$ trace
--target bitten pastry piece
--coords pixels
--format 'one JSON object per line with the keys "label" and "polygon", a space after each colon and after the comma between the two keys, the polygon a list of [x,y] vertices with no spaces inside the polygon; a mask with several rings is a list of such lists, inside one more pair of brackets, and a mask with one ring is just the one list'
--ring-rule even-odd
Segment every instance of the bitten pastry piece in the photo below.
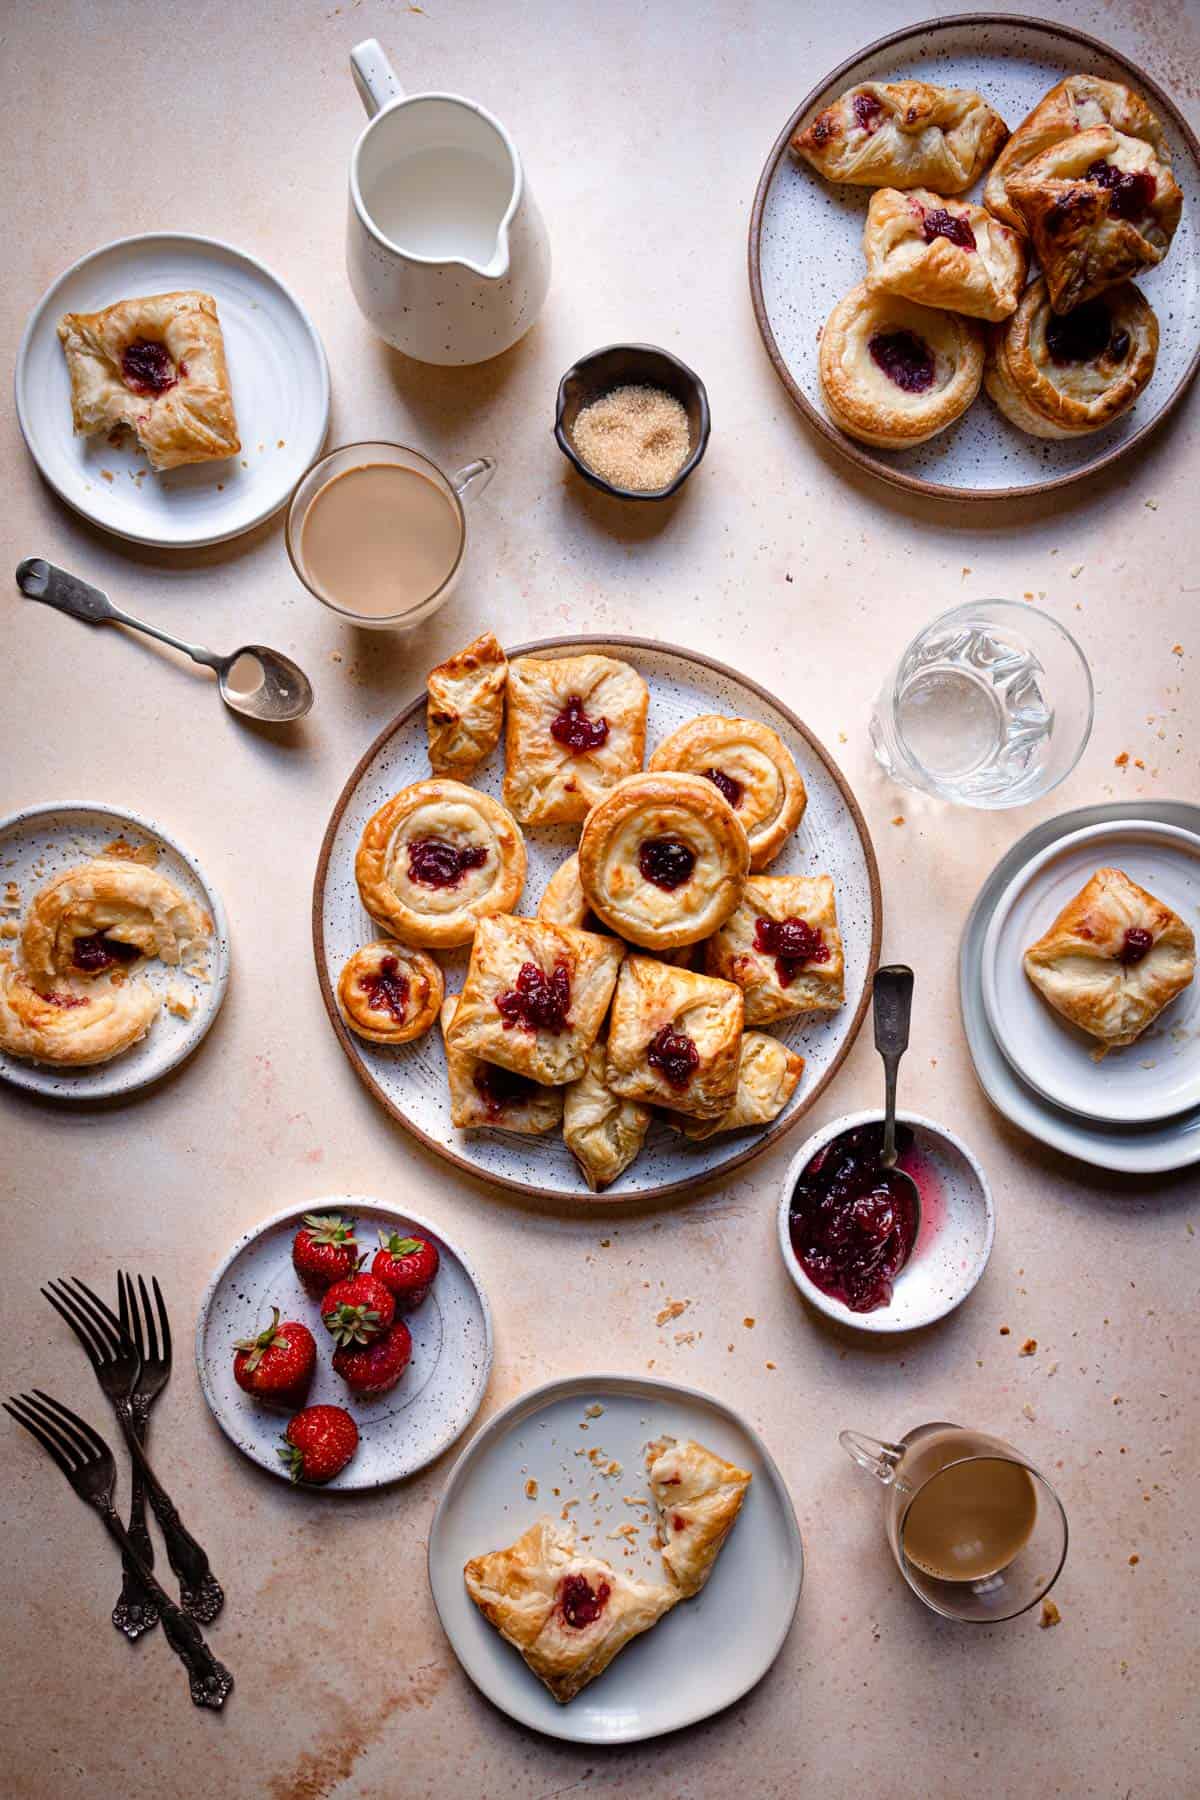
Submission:
{"label": "bitten pastry piece", "polygon": [[1025,952],[1024,967],[1028,978],[1057,1012],[1109,1048],[1130,1045],[1191,982],[1196,968],[1194,932],[1174,911],[1131,880],[1122,870],[1101,867],[1060,913],[1046,933]]}
{"label": "bitten pastry piece", "polygon": [[991,217],[984,208],[966,201],[946,199],[924,188],[902,192],[888,187],[871,196],[862,240],[868,271],[865,283],[872,291],[899,295],[918,302],[994,322],[1008,316],[1016,308],[1026,279],[1027,253],[1023,237]]}
{"label": "bitten pastry piece", "polygon": [[976,398],[982,377],[986,339],[982,325],[960,314],[924,306],[896,295],[874,292],[864,281],[834,307],[821,336],[818,364],[823,393],[831,419],[850,436],[877,447],[901,449],[920,444],[956,422]]}
{"label": "bitten pastry piece", "polygon": [[1050,90],[1012,134],[989,171],[983,194],[984,204],[998,219],[1019,230],[1025,230],[1020,213],[1008,198],[1008,179],[1048,148],[1065,139],[1071,139],[1096,126],[1109,125],[1122,135],[1143,139],[1162,163],[1170,164],[1171,154],[1159,120],[1143,99],[1127,86],[1078,72],[1067,77]]}
{"label": "bitten pastry piece", "polygon": [[520,897],[526,874],[526,851],[519,825],[494,798],[448,778],[415,783],[391,798],[368,821],[356,856],[355,873],[363,905],[374,920],[402,942],[419,947],[449,947],[470,943],[480,918],[511,911]]}
{"label": "bitten pastry piece", "polygon": [[804,1058],[792,1052],[778,1038],[762,1033],[747,1030],[742,1037],[736,1098],[730,1110],[717,1118],[704,1120],[681,1118],[678,1123],[685,1135],[693,1141],[702,1141],[714,1135],[765,1125],[773,1121],[787,1104],[799,1083],[805,1066]]}
{"label": "bitten pastry piece", "polygon": [[458,1129],[500,1129],[524,1135],[544,1135],[558,1128],[563,1116],[563,1089],[542,1086],[508,1069],[488,1063],[452,1045],[448,1035],[459,1002],[457,994],[444,1000],[440,1017],[447,1059],[452,1122]]}
{"label": "bitten pastry piece", "polygon": [[806,790],[791,753],[775,731],[757,721],[702,714],[669,735],[656,749],[647,763],[649,772],[676,771],[700,775],[714,784],[733,809],[747,835],[752,871],[766,866],[775,857],[802,818],[807,802]]}
{"label": "bitten pastry piece", "polygon": [[726,1113],[736,1100],[744,1010],[741,991],[736,985],[638,955],[629,955],[622,967],[613,1001],[604,1082],[616,1094],[706,1119]]}
{"label": "bitten pastry piece", "polygon": [[832,879],[824,874],[815,876],[750,877],[741,906],[707,945],[706,966],[710,974],[735,983],[744,990],[746,1024],[758,1025],[799,1014],[837,1009],[844,1001],[844,959]]}
{"label": "bitten pastry piece", "polygon": [[402,1044],[422,1036],[437,1018],[443,1001],[444,985],[441,969],[429,954],[384,938],[354,952],[343,967],[337,986],[338,1009],[346,1025],[364,1040],[382,1044]]}
{"label": "bitten pastry piece", "polygon": [[738,1517],[752,1480],[751,1474],[730,1463],[691,1439],[680,1441],[666,1435],[647,1445],[645,1456],[650,1487],[657,1508],[663,1560],[681,1598],[693,1597],[706,1584],[722,1547]]}
{"label": "bitten pastry piece", "polygon": [[928,187],[942,194],[960,193],[971,186],[991,161],[1009,133],[1006,124],[977,92],[914,81],[861,83],[849,89],[793,137],[791,148],[828,180],[875,187],[913,188]]}
{"label": "bitten pastry piece", "polygon": [[605,1079],[606,1047],[598,1042],[592,1046],[583,1075],[564,1090],[563,1136],[594,1192],[608,1187],[634,1161],[644,1142],[653,1116],[649,1108],[633,1100],[624,1098],[612,1091]]}
{"label": "bitten pastry piece", "polygon": [[493,633],[487,632],[431,671],[427,679],[427,722],[430,762],[435,773],[465,778],[496,749],[501,735],[508,664],[503,649]]}
{"label": "bitten pastry piece", "polygon": [[642,768],[649,690],[640,675],[626,662],[600,655],[584,654],[556,659],[518,658],[509,665],[507,694],[508,712],[504,798],[516,817],[527,825],[579,821],[621,778]]}
{"label": "bitten pastry piece", "polygon": [[545,1085],[562,1085],[580,1078],[607,1011],[625,947],[610,937],[545,924],[540,921],[505,916],[479,920],[466,981],[447,1039],[448,1046],[509,1069]]}
{"label": "bitten pastry piece", "polygon": [[1030,283],[1013,318],[992,334],[983,380],[988,394],[1014,426],[1039,438],[1069,438],[1100,430],[1130,410],[1154,373],[1159,341],[1157,317],[1136,287],[1129,283],[1111,288],[1062,317],[1052,311],[1044,279]]}
{"label": "bitten pastry piece", "polygon": [[22,956],[34,985],[53,984],[61,975],[84,979],[101,975],[148,956],[172,965],[203,951],[213,926],[205,913],[160,872],[132,860],[100,857],[61,873],[35,894],[22,930]]}
{"label": "bitten pastry piece", "polygon": [[74,430],[80,436],[127,428],[133,432],[155,470],[229,457],[241,449],[216,304],[211,295],[198,292],[178,292],[125,300],[91,314],[67,313],[57,326],[69,369]]}
{"label": "bitten pastry piece", "polygon": [[576,1548],[573,1524],[542,1518],[509,1547],[469,1560],[463,1570],[468,1593],[485,1617],[518,1652],[559,1703],[566,1704],[603,1670],[631,1639],[653,1626],[680,1598],[676,1588],[638,1581],[607,1563]]}
{"label": "bitten pastry piece", "polygon": [[1169,168],[1144,140],[1122,135],[1108,126],[1097,126],[1050,147],[1007,179],[1007,193],[1031,238],[1055,312],[1066,313],[1106,290],[1161,262],[1167,252],[1182,211],[1182,194]]}
{"label": "bitten pastry piece", "polygon": [[143,981],[129,981],[119,985],[61,981],[37,986],[6,957],[0,959],[0,1051],[15,1057],[59,1066],[79,1066],[103,1063],[122,1053],[144,1037],[159,1012],[160,1000]]}

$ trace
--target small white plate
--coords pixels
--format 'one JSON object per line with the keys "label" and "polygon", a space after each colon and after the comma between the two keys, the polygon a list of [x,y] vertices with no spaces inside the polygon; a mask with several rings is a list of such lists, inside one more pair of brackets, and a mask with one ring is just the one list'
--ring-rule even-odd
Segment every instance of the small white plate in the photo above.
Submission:
{"label": "small white plate", "polygon": [[920,1115],[897,1111],[897,1121],[913,1129],[914,1149],[899,1158],[899,1166],[913,1177],[922,1196],[921,1225],[910,1259],[895,1279],[891,1303],[870,1312],[855,1312],[843,1302],[823,1292],[811,1280],[794,1253],[789,1230],[790,1197],[801,1174],[818,1151],[847,1130],[882,1119],[880,1110],[866,1110],[831,1121],[806,1142],[788,1167],[778,1213],[779,1244],[786,1268],[805,1299],[829,1318],[863,1332],[885,1334],[908,1331],[930,1325],[956,1309],[976,1287],[988,1263],[994,1242],[995,1214],[990,1187],[980,1164],[967,1146],[948,1129]]}
{"label": "small white plate", "polygon": [[[638,1376],[598,1375],[561,1379],[531,1391],[495,1416],[472,1440],[451,1470],[431,1528],[428,1554],[431,1591],[443,1626],[464,1669],[488,1699],[520,1723],[559,1739],[588,1744],[632,1743],[692,1724],[735,1702],[762,1678],[778,1655],[792,1623],[803,1578],[803,1550],[792,1504],[779,1470],[756,1432],[729,1407],[696,1390]],[[654,1508],[648,1505],[627,1559],[625,1542],[607,1534],[639,1518],[640,1509],[623,1504],[622,1495],[649,1495],[643,1456],[645,1444],[661,1434],[693,1438],[754,1475],[742,1511],[705,1588],[623,1649],[606,1671],[566,1706],[558,1705],[516,1652],[481,1615],[466,1591],[462,1569],[469,1558],[508,1545],[541,1515],[557,1517],[566,1500],[579,1499],[567,1516],[593,1541],[585,1547],[642,1580],[667,1581],[659,1554],[650,1547]],[[621,1473],[605,1477],[582,1452],[597,1449],[621,1465]],[[589,1419],[586,1408],[595,1403],[604,1411]],[[525,1496],[529,1481],[537,1482],[537,1496]]]}
{"label": "small white plate", "polygon": [[1087,1118],[1133,1124],[1170,1117],[1200,1103],[1200,984],[1193,982],[1134,1044],[1096,1059],[1097,1041],[1062,1017],[1040,996],[1023,972],[1023,951],[1041,936],[1099,866],[1117,866],[1194,926],[1200,921],[1200,836],[1144,819],[1089,827],[1047,847],[1020,870],[998,901],[984,940],[980,972],[989,1028],[1014,1071],[1049,1100]]}
{"label": "small white plate", "polygon": [[[190,1017],[182,1018],[162,1008],[144,1039],[104,1064],[68,1068],[28,1061],[0,1053],[0,1078],[18,1087],[56,1098],[90,1101],[127,1095],[159,1080],[191,1054],[212,1026],[226,993],[230,969],[229,926],[221,899],[200,865],[154,821],[125,811],[88,803],[55,803],[24,809],[0,821],[0,898],[9,882],[16,883],[18,898],[0,911],[3,922],[18,926],[35,892],[64,870],[97,856],[118,838],[136,846],[149,845],[158,852],[155,867],[212,917],[213,931],[209,946],[198,960],[199,976],[149,958],[136,973],[160,994],[173,987],[186,993],[195,1004]],[[0,947],[16,954],[18,942],[5,938]]]}
{"label": "small white plate", "polygon": [[[233,1248],[209,1281],[197,1318],[196,1360],[204,1395],[222,1431],[253,1461],[286,1481],[290,1477],[277,1454],[287,1420],[283,1412],[262,1406],[237,1386],[233,1376],[234,1343],[265,1328],[276,1305],[282,1318],[307,1323],[318,1343],[317,1369],[307,1403],[341,1405],[353,1414],[360,1432],[359,1448],[347,1468],[324,1487],[332,1492],[373,1488],[407,1477],[436,1459],[471,1423],[484,1396],[492,1364],[492,1322],[486,1295],[467,1257],[428,1221],[418,1215],[362,1196],[338,1195],[318,1198],[280,1212],[252,1229]],[[412,1337],[412,1359],[404,1376],[392,1391],[372,1399],[354,1397],[331,1368],[332,1344],[320,1320],[320,1300],[306,1294],[291,1261],[292,1243],[306,1213],[334,1213],[357,1220],[360,1248],[373,1255],[380,1230],[418,1233],[434,1240],[440,1255],[439,1273],[427,1299],[404,1318]]]}
{"label": "small white plate", "polygon": [[[290,290],[257,260],[218,240],[171,232],[122,239],[86,255],[56,280],[36,306],[22,338],[16,364],[16,409],[27,446],[44,477],[65,501],[96,524],[129,540],[166,548],[191,548],[236,537],[276,513],[320,451],[329,425],[330,391],[325,352],[310,317]],[[80,438],[73,435],[69,376],[56,325],[66,311],[93,311],[130,297],[192,289],[210,293],[217,302],[242,447],[234,457],[155,474],[131,437],[113,448],[105,434]]]}

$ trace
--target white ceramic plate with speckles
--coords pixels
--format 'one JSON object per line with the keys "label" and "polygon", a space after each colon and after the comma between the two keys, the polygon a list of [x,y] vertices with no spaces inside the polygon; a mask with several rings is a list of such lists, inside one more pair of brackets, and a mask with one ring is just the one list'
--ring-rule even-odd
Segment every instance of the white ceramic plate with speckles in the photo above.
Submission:
{"label": "white ceramic plate with speckles", "polygon": [[[750,225],[750,279],[759,328],[780,377],[810,422],[845,455],[895,485],[966,499],[1026,494],[1084,478],[1135,444],[1175,406],[1200,365],[1200,267],[1195,210],[1200,187],[1200,145],[1168,95],[1134,64],[1096,40],[1053,22],[980,12],[915,24],[864,49],[825,78],[796,111],[770,153],[758,188]],[[1101,432],[1068,441],[1040,440],[1019,431],[1000,414],[983,391],[961,420],[923,445],[906,451],[879,450],[852,441],[827,418],[817,369],[820,335],[834,304],[865,277],[861,237],[871,189],[829,183],[787,149],[792,134],[848,87],[864,79],[917,79],[978,90],[1014,129],[1052,85],[1077,70],[1123,82],[1144,94],[1163,122],[1186,205],[1169,255],[1137,283],[1158,316],[1161,337],[1157,368],[1135,408]]]}
{"label": "white ceramic plate with speckles", "polygon": [[108,1100],[127,1095],[156,1082],[190,1055],[212,1026],[225,996],[230,970],[229,926],[220,896],[197,861],[154,821],[122,810],[86,803],[53,803],[23,810],[0,821],[0,928],[6,931],[2,948],[18,958],[19,942],[8,937],[6,927],[18,927],[36,891],[59,873],[100,854],[116,840],[154,854],[154,866],[207,913],[214,925],[209,945],[194,966],[198,974],[148,958],[137,966],[136,976],[164,997],[171,988],[176,1005],[192,1007],[189,1017],[180,1016],[163,1006],[145,1038],[105,1063],[71,1068],[33,1062],[0,1052],[0,1079],[39,1094],[67,1100]]}
{"label": "white ceramic plate with speckles", "polygon": [[[352,1462],[321,1491],[348,1491],[375,1488],[412,1475],[442,1454],[471,1423],[484,1397],[491,1369],[493,1344],[491,1312],[483,1287],[464,1253],[422,1216],[363,1196],[339,1195],[318,1198],[277,1214],[252,1229],[233,1248],[209,1281],[197,1318],[196,1360],[204,1395],[221,1429],[254,1463],[285,1480],[291,1479],[278,1455],[287,1414],[263,1406],[237,1386],[233,1374],[235,1343],[269,1326],[273,1305],[283,1317],[307,1324],[318,1342],[317,1368],[306,1404],[341,1405],[353,1414],[361,1436]],[[387,1393],[367,1400],[352,1395],[331,1367],[332,1343],[320,1320],[320,1299],[308,1296],[291,1263],[292,1244],[306,1213],[334,1213],[357,1220],[359,1246],[374,1252],[380,1231],[416,1232],[436,1243],[440,1259],[439,1273],[425,1302],[403,1317],[412,1337],[412,1359],[399,1384]]]}
{"label": "white ceramic plate with speckles", "polygon": [[[793,1099],[771,1127],[690,1143],[656,1119],[640,1155],[601,1198],[656,1198],[693,1189],[697,1182],[742,1164],[793,1127],[831,1081],[854,1041],[867,1007],[883,922],[878,871],[866,826],[841,771],[791,711],[747,678],[695,653],[634,638],[551,639],[520,647],[509,654],[568,655],[584,649],[625,658],[642,673],[650,688],[646,753],[681,724],[699,714],[715,712],[761,720],[774,728],[792,751],[808,790],[805,818],[768,871],[772,874],[828,872],[833,878],[845,959],[845,1003],[837,1013],[788,1021],[778,1033],[807,1063]],[[377,808],[402,787],[429,777],[424,694],[371,745],[338,800],[318,858],[313,907],[314,951],[329,1018],[351,1063],[377,1100],[435,1152],[489,1181],[537,1196],[595,1199],[559,1133],[533,1137],[503,1132],[460,1132],[451,1125],[445,1056],[437,1026],[418,1042],[393,1048],[367,1043],[348,1031],[333,999],[340,970],[352,952],[380,935],[361,905],[354,877],[355,854],[363,829]],[[531,916],[552,873],[577,846],[578,826],[527,828],[528,876],[518,910]],[[448,993],[461,990],[470,954],[465,950],[440,954]],[[472,779],[472,784],[501,798],[503,745]]]}
{"label": "white ceramic plate with speckles", "polygon": [[[488,1422],[465,1449],[449,1475],[430,1530],[428,1560],[431,1589],[443,1627],[467,1674],[490,1700],[516,1720],[547,1735],[577,1743],[612,1744],[639,1741],[695,1723],[735,1702],[765,1675],[784,1645],[799,1601],[805,1565],[800,1533],[784,1479],[761,1438],[736,1411],[698,1390],[640,1376],[598,1375],[560,1379],[524,1395]],[[651,1542],[654,1522],[643,1458],[646,1442],[662,1435],[694,1439],[753,1475],[742,1509],[701,1594],[680,1603],[620,1652],[606,1670],[566,1705],[559,1705],[515,1651],[483,1617],[467,1593],[462,1571],[469,1558],[504,1547],[544,1514],[573,1518],[580,1546],[620,1567],[633,1578],[662,1584],[669,1578]],[[626,1494],[648,1504],[626,1505]]]}

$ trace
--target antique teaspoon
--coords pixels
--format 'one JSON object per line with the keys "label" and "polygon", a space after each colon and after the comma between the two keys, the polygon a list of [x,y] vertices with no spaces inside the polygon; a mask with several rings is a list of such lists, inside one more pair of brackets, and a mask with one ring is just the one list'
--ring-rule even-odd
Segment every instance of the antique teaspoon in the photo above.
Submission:
{"label": "antique teaspoon", "polygon": [[184,652],[192,661],[215,670],[222,699],[233,710],[268,723],[282,723],[301,718],[311,709],[314,697],[311,683],[296,663],[281,653],[261,645],[246,645],[223,657],[203,647],[183,641],[118,609],[102,591],[41,558],[27,558],[17,566],[16,581],[23,594],[90,624],[116,623],[135,629]]}
{"label": "antique teaspoon", "polygon": [[885,1117],[880,1166],[889,1171],[889,1185],[900,1190],[910,1201],[914,1213],[913,1245],[919,1236],[921,1220],[921,1200],[919,1190],[910,1175],[897,1167],[896,1128],[896,1096],[898,1064],[908,1045],[914,976],[911,968],[905,965],[888,965],[877,969],[873,986],[873,1000],[875,1045],[883,1060],[885,1069]]}

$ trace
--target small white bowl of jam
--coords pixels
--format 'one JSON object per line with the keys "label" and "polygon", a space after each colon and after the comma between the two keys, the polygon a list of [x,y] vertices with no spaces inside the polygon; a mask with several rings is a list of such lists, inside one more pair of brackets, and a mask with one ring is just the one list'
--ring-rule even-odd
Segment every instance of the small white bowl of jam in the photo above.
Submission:
{"label": "small white bowl of jam", "polygon": [[994,1203],[985,1173],[970,1149],[946,1127],[915,1113],[897,1112],[898,1166],[913,1178],[921,1198],[920,1222],[913,1242],[914,1221],[879,1165],[883,1114],[867,1109],[832,1121],[808,1139],[789,1166],[779,1207],[779,1243],[786,1268],[805,1299],[828,1318],[868,1333],[896,1333],[928,1326],[954,1310],[976,1286],[990,1258],[995,1232]]}

